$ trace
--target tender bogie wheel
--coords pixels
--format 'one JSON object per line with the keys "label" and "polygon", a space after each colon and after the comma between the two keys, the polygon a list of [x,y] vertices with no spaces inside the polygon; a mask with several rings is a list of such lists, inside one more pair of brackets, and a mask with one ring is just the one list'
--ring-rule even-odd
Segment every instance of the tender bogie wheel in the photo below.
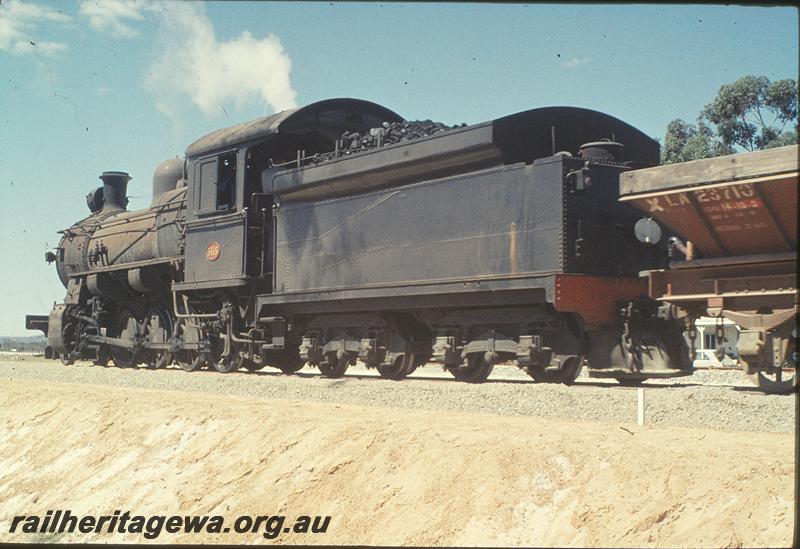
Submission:
{"label": "tender bogie wheel", "polygon": [[403,379],[416,369],[415,357],[413,353],[404,353],[396,356],[391,364],[381,364],[376,367],[381,377],[392,380],[399,380]]}
{"label": "tender bogie wheel", "polygon": [[[118,315],[114,324],[114,333],[117,338],[125,340],[134,340],[138,334],[139,328],[137,321],[133,314],[130,310],[124,309]],[[111,349],[111,354],[115,364],[119,367],[126,368],[137,366],[141,358],[141,352],[114,346]]]}
{"label": "tender bogie wheel", "polygon": [[[296,350],[286,350],[275,358],[274,365],[278,367],[284,375],[290,375],[295,373],[302,369],[305,365],[305,361],[301,358]],[[345,365],[342,375],[343,375],[349,365]]]}
{"label": "tender bogie wheel", "polygon": [[643,384],[645,380],[644,378],[633,378],[617,377],[616,380],[620,385],[628,387],[637,387]]}
{"label": "tender bogie wheel", "polygon": [[557,371],[544,371],[540,368],[526,367],[524,370],[536,383],[561,383],[561,373]]}
{"label": "tender bogie wheel", "polygon": [[455,367],[447,368],[450,372],[457,380],[469,383],[483,383],[489,376],[493,369],[493,363],[486,361],[484,353],[478,352],[469,354],[465,363]]}
{"label": "tender bogie wheel", "polygon": [[429,354],[424,356],[418,356],[413,365],[410,372],[408,372],[408,376],[412,374],[419,368],[426,365],[431,358]]}
{"label": "tender bogie wheel", "polygon": [[582,357],[576,356],[571,356],[566,358],[560,370],[556,370],[546,371],[541,368],[528,367],[524,368],[525,372],[536,382],[541,383],[562,383],[566,385],[570,385],[574,383],[582,370],[583,362]]}
{"label": "tender bogie wheel", "polygon": [[320,372],[326,377],[331,378],[341,378],[346,372],[349,367],[349,359],[345,354],[341,358],[337,357],[337,352],[330,352],[325,355],[324,360],[319,365]]}
{"label": "tender bogie wheel", "polygon": [[290,375],[296,373],[302,369],[305,365],[305,361],[298,359],[297,361],[285,363],[278,366],[282,373],[286,375]]}
{"label": "tender bogie wheel", "polygon": [[580,374],[582,369],[583,361],[582,357],[576,356],[571,356],[565,360],[560,371],[560,382],[566,385],[572,385]]}
{"label": "tender bogie wheel", "polygon": [[422,356],[417,355],[411,367],[406,375],[410,375],[420,367],[425,366],[431,358],[430,355],[426,355]]}
{"label": "tender bogie wheel", "polygon": [[297,347],[287,347],[279,351],[268,351],[262,357],[262,363],[258,364],[252,361],[253,368],[247,368],[252,371],[256,371],[268,366],[279,369],[282,373],[288,375],[293,374],[305,367],[306,361],[299,356],[299,351]]}

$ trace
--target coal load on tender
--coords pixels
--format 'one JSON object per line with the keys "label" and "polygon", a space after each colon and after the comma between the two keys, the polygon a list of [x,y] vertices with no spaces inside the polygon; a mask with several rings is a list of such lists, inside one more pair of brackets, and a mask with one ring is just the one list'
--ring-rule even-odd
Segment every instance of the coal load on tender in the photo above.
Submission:
{"label": "coal load on tender", "polygon": [[315,155],[311,160],[319,162],[328,161],[342,154],[346,155],[374,148],[422,138],[442,132],[462,127],[467,127],[466,123],[451,126],[438,122],[434,122],[428,119],[419,121],[383,122],[381,126],[362,132],[343,132],[340,139],[339,153],[334,152]]}

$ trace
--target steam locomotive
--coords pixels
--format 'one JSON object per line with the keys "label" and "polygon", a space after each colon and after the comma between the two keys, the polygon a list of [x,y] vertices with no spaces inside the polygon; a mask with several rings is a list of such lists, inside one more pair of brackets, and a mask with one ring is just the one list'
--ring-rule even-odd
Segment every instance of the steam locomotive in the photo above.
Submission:
{"label": "steam locomotive", "polygon": [[[165,161],[154,171],[152,204],[145,210],[127,211],[126,172],[103,172],[102,186],[86,196],[91,215],[64,230],[58,247],[48,255],[67,291],[63,301],[46,316],[27,316],[27,326],[47,333],[49,356],[67,363],[86,358],[120,367],[178,365],[188,371],[208,367],[221,372],[270,366],[291,374],[309,363],[329,378],[339,377],[359,359],[388,379],[401,379],[426,362],[439,363],[460,381],[483,382],[497,363],[513,361],[536,381],[572,383],[584,365],[594,374],[634,384],[648,378],[688,375],[692,371],[681,329],[647,293],[646,280],[637,273],[665,264],[666,249],[637,241],[633,228],[642,215],[619,199],[619,174],[659,163],[659,144],[625,122],[596,111],[567,107],[539,108],[386,145],[381,132],[404,119],[384,106],[357,99],[330,99],[215,131],[188,146],[184,157]],[[370,135],[374,146],[342,146],[342,135]]]}

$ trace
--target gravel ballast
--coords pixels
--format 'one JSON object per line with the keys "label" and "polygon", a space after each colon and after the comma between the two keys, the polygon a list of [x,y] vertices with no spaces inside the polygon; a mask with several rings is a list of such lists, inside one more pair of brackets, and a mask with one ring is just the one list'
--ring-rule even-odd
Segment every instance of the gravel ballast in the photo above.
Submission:
{"label": "gravel ballast", "polygon": [[[549,417],[572,421],[636,422],[637,389],[619,386],[615,381],[598,380],[581,375],[573,386],[534,383],[513,365],[498,365],[487,382],[477,385],[457,382],[439,367],[431,364],[419,369],[407,379],[397,382],[377,378],[377,373],[360,365],[352,367],[343,379],[323,378],[316,369],[308,366],[295,375],[283,375],[269,367],[256,373],[242,372],[227,374],[204,371],[188,373],[174,367],[163,370],[104,368],[85,362],[70,366],[29,356],[17,360],[0,356],[0,376],[6,379],[34,379],[72,383],[93,384],[181,391],[206,392],[262,398],[341,403],[393,408],[384,413],[398,413],[398,408],[438,411],[453,411],[501,415]],[[691,376],[669,380],[650,381],[643,385],[646,407],[646,423],[671,426],[738,431],[791,432],[795,430],[796,395],[769,395],[759,392],[739,370],[698,370]]]}

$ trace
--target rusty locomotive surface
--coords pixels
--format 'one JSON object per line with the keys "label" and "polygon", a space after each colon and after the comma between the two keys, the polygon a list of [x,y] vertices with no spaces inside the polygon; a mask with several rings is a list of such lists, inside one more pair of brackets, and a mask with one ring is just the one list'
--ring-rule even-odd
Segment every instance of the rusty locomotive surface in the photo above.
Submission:
{"label": "rusty locomotive surface", "polygon": [[[48,254],[68,292],[47,316],[28,316],[27,326],[47,333],[49,356],[69,363],[81,358],[124,366],[164,367],[175,362],[187,371],[208,367],[221,372],[270,366],[291,374],[309,363],[327,377],[339,377],[358,359],[390,379],[401,379],[422,364],[436,361],[461,381],[483,382],[498,362],[514,361],[535,380],[571,383],[584,365],[594,374],[633,384],[649,378],[688,375],[693,369],[684,336],[685,319],[676,317],[671,303],[659,300],[640,273],[668,269],[668,240],[635,236],[643,213],[619,198],[620,175],[658,164],[659,144],[628,124],[593,110],[565,107],[533,109],[480,124],[452,128],[415,139],[391,141],[388,134],[404,119],[378,104],[354,99],[330,99],[214,132],[187,147],[185,158],[164,161],[154,173],[152,206],[139,212],[126,210],[127,173],[103,172],[103,186],[86,197],[92,214],[65,230],[56,250]],[[342,136],[370,135],[370,146],[343,145]]]}

